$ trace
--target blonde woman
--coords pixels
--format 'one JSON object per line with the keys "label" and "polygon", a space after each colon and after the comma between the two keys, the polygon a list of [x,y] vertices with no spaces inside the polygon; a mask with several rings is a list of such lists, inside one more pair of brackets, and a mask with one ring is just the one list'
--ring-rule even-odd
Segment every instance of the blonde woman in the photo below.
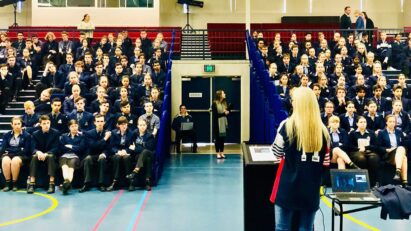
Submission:
{"label": "blonde woman", "polygon": [[316,212],[319,207],[319,191],[321,183],[322,172],[330,163],[329,146],[330,148],[330,137],[326,127],[322,124],[318,102],[314,93],[310,88],[300,87],[293,91],[292,98],[293,114],[287,119],[281,123],[277,131],[276,137],[272,145],[272,150],[274,155],[282,159],[282,171],[278,172],[270,200],[275,204],[275,218],[276,230],[291,230],[293,217],[298,213],[300,217],[298,224],[292,224],[297,226],[299,230],[311,230],[313,225]]}
{"label": "blonde woman", "polygon": [[346,163],[349,167],[353,168],[358,169],[360,168],[354,164],[351,160],[350,158],[344,150],[348,148],[348,136],[347,132],[343,129],[340,129],[340,118],[336,116],[331,116],[329,119],[328,125],[330,134],[331,142],[331,153],[332,151],[331,163],[337,163],[338,167],[338,169],[345,169],[346,167]]}
{"label": "blonde woman", "polygon": [[215,99],[212,104],[213,122],[213,130],[215,143],[215,147],[217,154],[217,159],[225,159],[224,150],[224,140],[227,135],[228,123],[227,116],[230,112],[230,110],[227,103],[226,98],[225,92],[222,90],[217,90]]}

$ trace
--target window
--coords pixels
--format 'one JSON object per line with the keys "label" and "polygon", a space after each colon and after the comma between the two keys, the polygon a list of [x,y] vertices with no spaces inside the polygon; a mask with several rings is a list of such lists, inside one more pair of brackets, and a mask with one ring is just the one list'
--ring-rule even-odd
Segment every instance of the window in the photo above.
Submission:
{"label": "window", "polygon": [[154,0],[38,0],[38,6],[41,7],[87,7],[110,8],[131,8],[135,7],[146,8],[153,8],[154,4],[153,3]]}

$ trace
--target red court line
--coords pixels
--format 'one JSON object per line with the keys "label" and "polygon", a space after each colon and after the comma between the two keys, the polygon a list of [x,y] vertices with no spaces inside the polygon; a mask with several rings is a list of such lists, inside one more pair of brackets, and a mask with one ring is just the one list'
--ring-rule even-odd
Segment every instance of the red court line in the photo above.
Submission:
{"label": "red court line", "polygon": [[149,191],[148,195],[147,196],[144,201],[143,205],[139,213],[138,217],[137,217],[132,230],[135,231],[137,230],[137,227],[138,225],[143,212],[149,198],[152,192],[153,191]]}
{"label": "red court line", "polygon": [[124,190],[120,190],[116,196],[109,205],[107,209],[106,209],[104,213],[100,218],[92,230],[94,231],[98,230],[99,227],[105,218],[114,206],[117,201],[118,201],[119,197],[123,194]]}

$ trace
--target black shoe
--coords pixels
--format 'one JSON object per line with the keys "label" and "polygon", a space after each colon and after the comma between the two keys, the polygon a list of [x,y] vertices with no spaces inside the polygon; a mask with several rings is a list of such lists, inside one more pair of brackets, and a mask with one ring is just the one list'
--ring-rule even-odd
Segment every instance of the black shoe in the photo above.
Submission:
{"label": "black shoe", "polygon": [[139,172],[140,171],[135,169],[132,171],[133,172],[127,175],[126,176],[127,179],[131,180],[136,178]]}
{"label": "black shoe", "polygon": [[151,185],[150,179],[149,181],[147,178],[145,187],[146,191],[151,191],[152,190]]}
{"label": "black shoe", "polygon": [[33,194],[35,190],[35,185],[32,183],[30,183],[28,187],[27,192],[29,194]]}
{"label": "black shoe", "polygon": [[351,162],[349,166],[350,166],[351,169],[356,169],[358,170],[362,169],[355,164],[356,163]]}
{"label": "black shoe", "polygon": [[393,178],[394,181],[400,181],[401,179],[400,173],[396,172],[396,173]]}
{"label": "black shoe", "polygon": [[64,182],[62,187],[62,191],[63,195],[67,195],[71,187],[71,183],[67,180],[65,181]]}
{"label": "black shoe", "polygon": [[6,182],[5,186],[2,190],[3,192],[7,192],[13,189],[12,188],[11,182]]}
{"label": "black shoe", "polygon": [[107,191],[105,187],[103,186],[101,186],[98,188],[100,192],[104,192]]}
{"label": "black shoe", "polygon": [[197,146],[193,146],[193,153],[197,153]]}
{"label": "black shoe", "polygon": [[17,183],[15,182],[13,182],[12,192],[13,191],[14,192],[18,191]]}
{"label": "black shoe", "polygon": [[134,191],[135,191],[135,189],[134,182],[131,182],[129,186],[128,191],[131,191],[129,192]]}
{"label": "black shoe", "polygon": [[79,193],[83,193],[87,191],[89,191],[89,187],[87,183],[86,183],[80,188]]}
{"label": "black shoe", "polygon": [[50,183],[47,191],[47,194],[51,194],[55,193],[55,184],[54,183]]}
{"label": "black shoe", "polygon": [[115,189],[117,182],[115,179],[112,184],[108,187],[107,188],[106,190],[109,191],[113,191]]}

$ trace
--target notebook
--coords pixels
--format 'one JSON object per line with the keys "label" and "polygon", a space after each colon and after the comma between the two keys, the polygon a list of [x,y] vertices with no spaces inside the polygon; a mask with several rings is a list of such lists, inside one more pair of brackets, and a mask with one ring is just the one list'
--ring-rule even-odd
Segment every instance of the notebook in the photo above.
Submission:
{"label": "notebook", "polygon": [[347,169],[343,170],[337,169],[331,169],[331,178],[332,188],[333,192],[338,200],[343,201],[369,201],[371,202],[376,201],[380,200],[371,192],[369,178],[368,174],[368,170],[362,169],[359,170],[355,169]]}
{"label": "notebook", "polygon": [[183,122],[182,121],[180,130],[183,131],[188,131],[193,130],[193,122]]}

